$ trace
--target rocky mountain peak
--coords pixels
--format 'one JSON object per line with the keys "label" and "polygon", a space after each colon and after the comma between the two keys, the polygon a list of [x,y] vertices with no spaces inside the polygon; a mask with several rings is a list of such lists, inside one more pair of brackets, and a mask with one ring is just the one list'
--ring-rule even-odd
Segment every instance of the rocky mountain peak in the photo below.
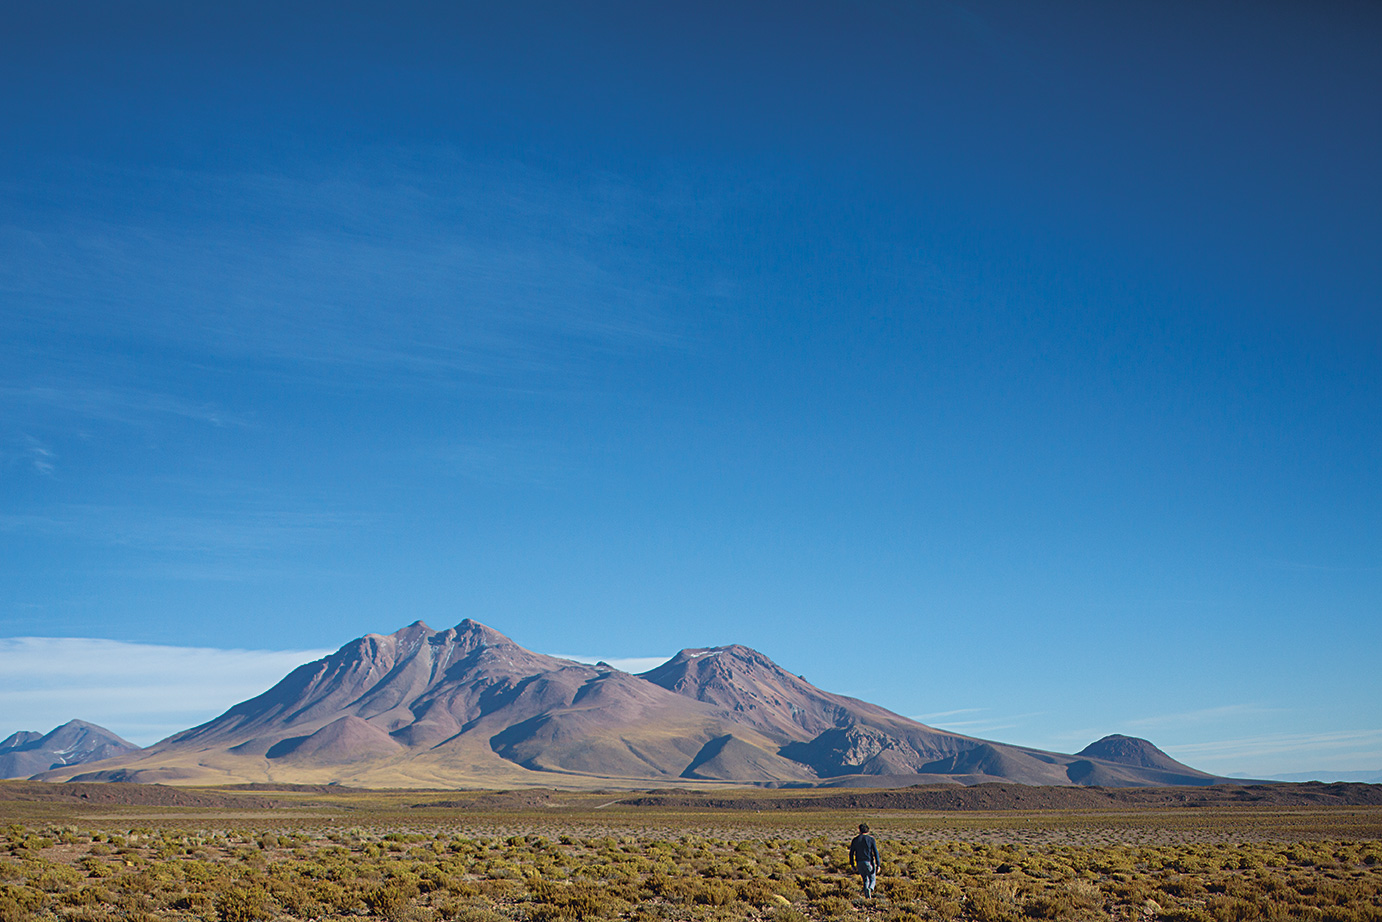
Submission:
{"label": "rocky mountain peak", "polygon": [[1077,755],[1095,758],[1119,764],[1149,768],[1167,769],[1184,767],[1147,740],[1113,733],[1083,748]]}
{"label": "rocky mountain peak", "polygon": [[734,675],[745,678],[766,674],[789,679],[793,677],[762,653],[743,645],[735,644],[708,648],[685,648],[665,663],[640,676],[666,688],[680,691],[693,686],[698,688],[712,681],[720,681]]}
{"label": "rocky mountain peak", "polygon": [[473,619],[466,618],[445,633],[450,635],[450,642],[470,651],[484,646],[518,648],[518,645],[505,635]]}
{"label": "rocky mountain peak", "polygon": [[45,734],[39,734],[32,731],[20,731],[0,743],[0,778],[28,777],[38,772],[64,766],[75,765],[135,752],[141,749],[98,725],[79,720],[72,720]]}
{"label": "rocky mountain peak", "polygon": [[44,734],[36,731],[18,731],[0,742],[0,753],[22,748],[41,739]]}
{"label": "rocky mountain peak", "polygon": [[639,676],[675,693],[730,710],[741,719],[763,731],[793,739],[803,731],[817,733],[845,722],[854,702],[822,691],[800,677],[787,672],[766,656],[750,647],[736,644],[721,647],[684,649],[666,663]]}

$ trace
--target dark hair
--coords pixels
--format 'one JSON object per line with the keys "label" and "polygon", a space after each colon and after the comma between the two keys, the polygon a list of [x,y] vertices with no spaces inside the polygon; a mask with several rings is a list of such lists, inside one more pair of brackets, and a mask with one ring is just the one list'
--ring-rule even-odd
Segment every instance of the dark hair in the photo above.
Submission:
{"label": "dark hair", "polygon": [[868,833],[869,827],[867,823],[859,823],[859,829],[860,833]]}

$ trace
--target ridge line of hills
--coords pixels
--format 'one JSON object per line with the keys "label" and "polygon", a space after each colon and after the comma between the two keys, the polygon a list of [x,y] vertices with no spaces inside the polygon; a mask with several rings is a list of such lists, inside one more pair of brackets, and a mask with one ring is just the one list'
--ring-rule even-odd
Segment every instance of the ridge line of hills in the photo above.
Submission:
{"label": "ridge line of hills", "polygon": [[294,670],[262,695],[238,703],[216,718],[140,750],[111,752],[80,765],[47,766],[31,775],[35,780],[128,781],[185,784],[265,783],[340,784],[363,787],[516,787],[641,789],[670,783],[707,787],[722,785],[892,787],[929,783],[970,785],[988,782],[1113,787],[1239,784],[1244,780],[1222,778],[1182,765],[1146,741],[1113,734],[1074,754],[1042,751],[938,730],[864,701],[824,691],[743,645],[686,649],[652,670],[634,675],[602,663],[593,666],[529,651],[493,629],[469,619],[439,632],[418,621],[388,635],[369,634]]}

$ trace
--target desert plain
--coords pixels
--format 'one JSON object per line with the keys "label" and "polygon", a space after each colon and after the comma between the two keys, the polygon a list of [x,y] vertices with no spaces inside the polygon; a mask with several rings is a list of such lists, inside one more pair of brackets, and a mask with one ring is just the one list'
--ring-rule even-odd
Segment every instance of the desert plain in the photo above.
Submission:
{"label": "desert plain", "polygon": [[[376,791],[326,786],[245,785],[217,788],[6,782],[0,785],[0,922],[132,922],[384,919],[388,922],[778,922],[1069,919],[1131,920],[1382,920],[1382,790],[1369,785],[1286,785],[1121,791],[993,785],[878,791],[729,789],[721,791]],[[846,844],[859,822],[869,823],[884,854],[877,895],[869,900],[848,868]]]}

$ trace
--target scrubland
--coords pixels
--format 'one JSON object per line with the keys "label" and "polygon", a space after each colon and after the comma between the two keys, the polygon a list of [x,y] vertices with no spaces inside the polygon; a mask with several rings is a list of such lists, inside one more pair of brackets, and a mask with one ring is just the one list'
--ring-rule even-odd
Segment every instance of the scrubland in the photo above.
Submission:
{"label": "scrubland", "polygon": [[[272,808],[0,803],[0,922],[256,922],[374,918],[394,922],[826,922],[921,922],[925,920],[1382,920],[1382,807],[915,812],[671,810],[628,807],[600,793],[525,802],[480,797],[428,802],[416,793],[282,794]],[[858,821],[870,822],[885,858],[876,898],[866,901],[847,866],[846,843]]]}

